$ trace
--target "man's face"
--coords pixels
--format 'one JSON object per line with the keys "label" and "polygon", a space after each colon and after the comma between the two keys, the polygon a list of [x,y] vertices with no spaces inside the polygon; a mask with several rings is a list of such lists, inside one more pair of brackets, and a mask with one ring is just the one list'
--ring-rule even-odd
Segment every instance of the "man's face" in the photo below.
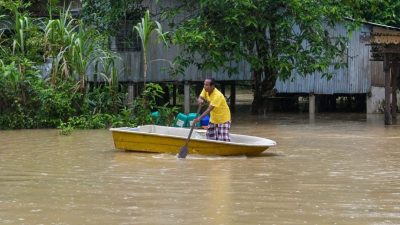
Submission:
{"label": "man's face", "polygon": [[206,79],[204,82],[204,88],[206,92],[211,93],[214,87],[210,84],[210,80]]}

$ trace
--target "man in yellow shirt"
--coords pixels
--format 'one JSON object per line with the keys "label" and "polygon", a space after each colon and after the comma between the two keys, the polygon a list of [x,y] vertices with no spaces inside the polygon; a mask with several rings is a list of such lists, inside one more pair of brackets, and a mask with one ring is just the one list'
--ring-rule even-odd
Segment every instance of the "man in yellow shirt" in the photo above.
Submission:
{"label": "man in yellow shirt", "polygon": [[198,118],[194,119],[194,123],[199,122],[202,118],[210,113],[210,122],[206,133],[207,139],[223,141],[230,141],[229,131],[231,124],[231,113],[224,96],[215,86],[215,80],[212,78],[207,78],[204,82],[204,87],[198,98],[198,104],[203,104],[205,100],[210,103],[206,111],[204,111]]}

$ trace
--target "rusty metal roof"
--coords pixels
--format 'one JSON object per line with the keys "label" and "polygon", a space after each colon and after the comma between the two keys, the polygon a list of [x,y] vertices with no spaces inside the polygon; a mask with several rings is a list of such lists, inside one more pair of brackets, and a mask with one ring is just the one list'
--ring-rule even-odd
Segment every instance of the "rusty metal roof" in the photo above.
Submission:
{"label": "rusty metal roof", "polygon": [[400,31],[400,27],[388,26],[389,25],[379,24],[377,23],[364,21],[363,23],[362,21],[362,23],[374,26],[375,27],[379,27],[392,30],[396,30]]}
{"label": "rusty metal roof", "polygon": [[382,27],[373,26],[372,29],[372,33],[370,42],[372,43],[370,44],[400,44],[400,29],[396,30],[386,28]]}

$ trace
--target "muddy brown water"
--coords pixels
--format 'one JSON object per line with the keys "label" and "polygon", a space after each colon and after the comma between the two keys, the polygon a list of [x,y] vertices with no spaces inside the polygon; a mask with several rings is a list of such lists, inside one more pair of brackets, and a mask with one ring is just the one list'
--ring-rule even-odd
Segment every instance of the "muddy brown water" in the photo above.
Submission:
{"label": "muddy brown water", "polygon": [[141,224],[145,225],[206,224],[232,225],[239,224],[350,224],[377,225],[400,224],[400,125],[384,126],[381,114],[367,117],[363,114],[318,114],[312,118],[305,114],[274,114],[259,116],[240,114],[233,117],[232,132],[269,138],[279,144],[257,157],[227,157],[189,155],[186,160],[178,160],[174,155],[135,153],[114,150],[111,132],[104,130],[74,131],[71,136],[60,136],[57,130],[32,130],[0,131],[0,224]]}

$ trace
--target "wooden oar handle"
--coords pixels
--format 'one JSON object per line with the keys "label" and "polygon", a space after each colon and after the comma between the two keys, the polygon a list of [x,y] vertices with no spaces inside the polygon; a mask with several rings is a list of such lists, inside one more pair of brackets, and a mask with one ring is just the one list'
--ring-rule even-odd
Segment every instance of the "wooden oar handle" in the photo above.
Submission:
{"label": "wooden oar handle", "polygon": [[[185,145],[186,147],[189,142],[191,136],[193,132],[194,126],[195,128],[195,123],[193,122],[191,126],[191,128],[187,139],[186,140]],[[197,110],[197,115],[199,114],[202,106],[200,103]]]}

